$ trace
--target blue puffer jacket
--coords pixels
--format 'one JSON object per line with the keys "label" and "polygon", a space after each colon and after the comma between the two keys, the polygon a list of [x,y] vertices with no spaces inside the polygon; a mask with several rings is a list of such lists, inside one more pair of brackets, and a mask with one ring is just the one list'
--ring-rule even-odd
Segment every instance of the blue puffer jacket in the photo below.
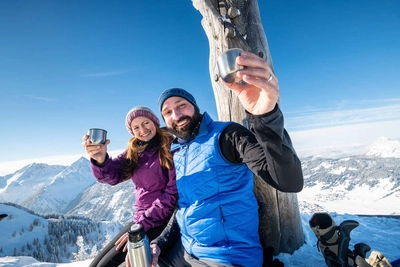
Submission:
{"label": "blue puffer jacket", "polygon": [[187,252],[201,259],[236,266],[262,266],[262,248],[259,240],[258,227],[258,206],[253,190],[253,175],[245,164],[233,164],[226,161],[219,149],[218,139],[221,133],[230,123],[222,122],[214,122],[205,112],[198,134],[195,139],[185,144],[173,144],[174,160],[176,167],[176,174],[179,197],[179,210],[176,217],[181,230],[182,242]]}

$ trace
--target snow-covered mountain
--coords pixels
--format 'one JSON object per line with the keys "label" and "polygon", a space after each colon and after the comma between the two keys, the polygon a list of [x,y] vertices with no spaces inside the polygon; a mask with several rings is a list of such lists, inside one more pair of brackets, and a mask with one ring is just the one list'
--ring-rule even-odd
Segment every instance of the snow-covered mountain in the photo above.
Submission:
{"label": "snow-covered mountain", "polygon": [[54,165],[50,166],[45,164],[32,163],[15,172],[15,173],[0,177],[0,201],[4,201],[16,203],[21,203],[43,190],[56,175],[63,171],[67,167],[59,165]]}
{"label": "snow-covered mountain", "polygon": [[304,211],[314,212],[320,210],[342,213],[359,214],[372,214],[377,215],[400,214],[400,209],[397,204],[400,200],[400,139],[393,140],[386,138],[381,138],[369,145],[368,150],[364,155],[349,156],[340,158],[324,158],[321,154],[317,157],[308,157],[302,159],[302,165],[305,182],[304,190],[298,194],[299,201]]}
{"label": "snow-covered mountain", "polygon": [[374,157],[372,156],[387,158],[392,157],[396,158],[400,158],[400,140],[389,139],[384,137],[381,137],[381,138],[374,142],[369,146],[369,151],[365,155]]}
{"label": "snow-covered mountain", "polygon": [[[370,145],[369,150],[366,154],[339,158],[324,158],[322,153],[317,157],[301,158],[305,180],[305,188],[299,195],[299,200],[313,210],[317,207],[329,210],[331,201],[343,203],[344,210],[333,210],[339,212],[352,210],[355,214],[400,214],[400,209],[393,208],[393,204],[400,200],[400,140],[393,140],[385,138],[381,138]],[[51,214],[51,213],[83,216],[95,220],[101,220],[116,221],[124,224],[132,219],[133,207],[135,196],[133,183],[129,181],[113,186],[98,183],[93,176],[90,169],[90,163],[87,159],[82,157],[69,166],[38,164],[34,163],[26,166],[12,174],[0,177],[0,202],[9,202],[21,205],[40,214]],[[356,205],[363,202],[366,198],[373,199],[373,206]]]}
{"label": "snow-covered mountain", "polygon": [[135,192],[134,184],[130,181],[126,181],[126,182],[113,186],[97,183],[90,186],[85,189],[71,202],[67,208],[66,215],[78,215],[83,216],[100,221],[106,220],[107,221],[116,221],[125,224],[133,219]]}
{"label": "snow-covered mountain", "polygon": [[[299,198],[303,205],[311,205],[311,209],[315,211],[317,205],[321,208],[328,211],[334,211],[339,213],[366,214],[400,214],[400,209],[396,203],[400,203],[400,158],[384,158],[372,156],[355,156],[339,159],[308,158],[302,160],[303,172],[305,179],[305,186],[302,192],[299,193]],[[362,204],[368,202],[368,206]]]}
{"label": "snow-covered mountain", "polygon": [[[84,158],[80,158],[80,159],[64,169],[49,180],[47,184],[30,197],[20,203],[22,205],[39,213],[65,213],[67,207],[73,199],[74,200],[82,191],[82,190],[95,183],[95,181],[91,175],[88,160]],[[34,183],[33,179],[29,184]]]}
{"label": "snow-covered mountain", "polygon": [[15,203],[34,211],[39,214],[60,214],[84,216],[91,219],[96,220],[116,221],[122,223],[126,223],[132,219],[133,207],[135,196],[133,183],[129,181],[113,186],[98,183],[93,176],[90,169],[90,163],[87,159],[82,157],[72,164],[67,166],[40,164],[35,163],[28,165],[12,174],[0,177],[0,202]]}

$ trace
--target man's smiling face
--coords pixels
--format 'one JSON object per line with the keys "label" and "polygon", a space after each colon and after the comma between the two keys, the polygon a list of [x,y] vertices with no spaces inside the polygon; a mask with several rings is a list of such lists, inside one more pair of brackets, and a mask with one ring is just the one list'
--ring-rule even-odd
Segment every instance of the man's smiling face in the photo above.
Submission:
{"label": "man's smiling face", "polygon": [[188,139],[192,135],[194,130],[198,124],[200,120],[200,115],[195,108],[189,101],[184,98],[175,96],[169,98],[163,103],[161,113],[163,117],[167,127],[169,131],[179,138],[184,139]]}

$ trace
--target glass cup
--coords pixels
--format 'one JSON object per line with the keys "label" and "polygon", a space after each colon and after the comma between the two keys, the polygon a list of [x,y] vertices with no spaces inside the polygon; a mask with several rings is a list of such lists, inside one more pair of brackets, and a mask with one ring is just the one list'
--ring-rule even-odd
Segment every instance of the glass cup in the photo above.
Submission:
{"label": "glass cup", "polygon": [[104,145],[106,141],[107,133],[107,131],[103,129],[97,128],[92,128],[87,131],[87,135],[89,136],[88,141],[92,142],[91,143],[91,145]]}

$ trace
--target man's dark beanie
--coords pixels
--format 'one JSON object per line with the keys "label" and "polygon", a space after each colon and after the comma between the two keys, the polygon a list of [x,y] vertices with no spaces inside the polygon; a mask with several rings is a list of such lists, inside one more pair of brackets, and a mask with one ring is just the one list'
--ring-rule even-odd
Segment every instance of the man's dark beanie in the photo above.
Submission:
{"label": "man's dark beanie", "polygon": [[185,99],[191,103],[197,110],[200,110],[198,106],[194,97],[189,93],[185,90],[180,88],[172,88],[164,91],[160,96],[158,101],[159,109],[161,112],[163,103],[169,98],[175,96],[181,97]]}

